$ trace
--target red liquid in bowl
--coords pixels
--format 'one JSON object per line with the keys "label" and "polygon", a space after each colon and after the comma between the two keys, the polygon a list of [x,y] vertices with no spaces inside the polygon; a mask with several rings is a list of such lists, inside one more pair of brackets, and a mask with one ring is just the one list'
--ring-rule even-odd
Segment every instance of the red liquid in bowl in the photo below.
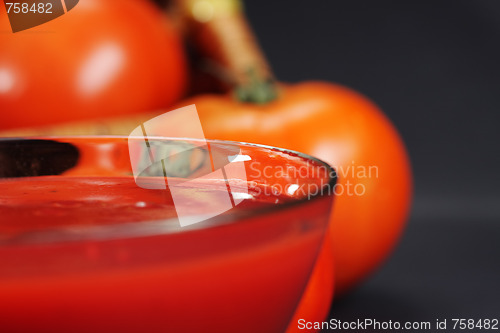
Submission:
{"label": "red liquid in bowl", "polygon": [[[313,267],[327,222],[330,199],[325,197],[302,205],[293,204],[291,197],[270,195],[263,186],[250,188],[248,199],[223,215],[227,223],[205,226],[208,221],[186,228],[179,228],[169,191],[138,188],[132,177],[88,178],[53,176],[0,180],[0,332],[122,332],[234,332],[271,333],[284,332],[293,314]],[[185,193],[193,202],[193,214],[197,212],[196,197],[226,195],[225,188],[219,183],[206,182],[196,187],[186,187]],[[276,210],[277,203],[288,205],[287,209]]]}

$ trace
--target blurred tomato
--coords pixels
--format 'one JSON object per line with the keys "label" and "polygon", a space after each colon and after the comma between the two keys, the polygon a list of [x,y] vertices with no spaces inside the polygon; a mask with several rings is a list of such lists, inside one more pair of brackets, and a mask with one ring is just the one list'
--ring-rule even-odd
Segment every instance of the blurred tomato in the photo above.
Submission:
{"label": "blurred tomato", "polygon": [[4,7],[0,5],[0,129],[51,124],[72,120],[88,119],[106,116],[129,114],[167,106],[181,97],[186,86],[186,64],[181,42],[168,19],[156,8],[146,0],[81,0],[77,6],[66,14],[50,22],[22,32],[12,33]]}
{"label": "blurred tomato", "polygon": [[319,82],[308,82],[294,85],[282,86],[278,99],[265,104],[241,103],[231,95],[203,95],[182,102],[181,106],[196,104],[206,137],[212,139],[232,140],[264,144],[291,149],[315,156],[327,162],[336,168],[339,176],[338,186],[334,189],[336,196],[332,215],[330,235],[335,257],[335,291],[345,292],[378,266],[390,252],[398,239],[405,224],[410,205],[412,185],[409,161],[403,142],[390,122],[374,104],[363,96],[342,86]]}

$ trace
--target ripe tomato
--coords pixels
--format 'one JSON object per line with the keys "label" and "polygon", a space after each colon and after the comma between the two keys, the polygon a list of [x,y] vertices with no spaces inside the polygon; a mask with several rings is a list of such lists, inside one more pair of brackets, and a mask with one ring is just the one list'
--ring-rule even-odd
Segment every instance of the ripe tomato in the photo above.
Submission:
{"label": "ripe tomato", "polygon": [[343,292],[353,286],[380,264],[389,253],[398,239],[405,223],[410,206],[412,186],[410,164],[403,142],[390,122],[374,104],[361,95],[345,87],[319,82],[308,82],[294,85],[282,86],[278,99],[266,104],[241,103],[231,95],[202,95],[183,102],[181,106],[195,103],[207,138],[253,142],[297,150],[320,158],[336,168],[339,176],[338,186],[334,190],[337,195],[331,219],[332,228],[330,234],[335,257],[335,270],[336,290]]}
{"label": "ripe tomato", "polygon": [[167,106],[181,97],[187,84],[186,63],[180,39],[166,17],[151,4],[143,0],[84,0],[66,14],[52,21],[22,32],[12,33],[4,7],[0,6],[0,83],[0,129],[43,125],[67,121],[133,113]]}

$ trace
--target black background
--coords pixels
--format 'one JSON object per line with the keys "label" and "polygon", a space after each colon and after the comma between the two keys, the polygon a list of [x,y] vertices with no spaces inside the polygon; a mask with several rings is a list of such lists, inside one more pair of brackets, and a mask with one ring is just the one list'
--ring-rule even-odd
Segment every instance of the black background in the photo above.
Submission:
{"label": "black background", "polygon": [[445,1],[399,0],[323,0],[289,1],[251,0],[245,2],[247,13],[278,78],[290,82],[313,79],[327,80],[349,86],[367,95],[381,107],[398,128],[406,143],[413,163],[415,182],[415,199],[411,218],[404,236],[394,254],[381,269],[352,293],[335,301],[330,318],[349,320],[369,318],[398,321],[430,321],[434,324],[436,319],[448,319],[448,329],[452,318],[500,318],[500,196],[498,192],[500,155],[500,0],[449,0]]}

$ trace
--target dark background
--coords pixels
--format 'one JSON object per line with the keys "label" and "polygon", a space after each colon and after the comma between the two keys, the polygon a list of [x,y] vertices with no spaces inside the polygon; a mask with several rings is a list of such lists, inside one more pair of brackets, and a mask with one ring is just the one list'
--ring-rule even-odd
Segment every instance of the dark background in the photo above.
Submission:
{"label": "dark background", "polygon": [[323,0],[289,1],[249,0],[245,2],[248,15],[278,78],[290,82],[312,79],[334,81],[351,87],[367,95],[381,107],[398,128],[408,147],[414,168],[415,196],[413,211],[405,234],[394,254],[383,267],[353,293],[335,301],[330,318],[349,320],[369,318],[398,321],[432,321],[448,318],[448,328],[452,318],[500,318],[500,196],[498,192],[500,159],[500,11],[500,1],[496,0],[404,0]]}

